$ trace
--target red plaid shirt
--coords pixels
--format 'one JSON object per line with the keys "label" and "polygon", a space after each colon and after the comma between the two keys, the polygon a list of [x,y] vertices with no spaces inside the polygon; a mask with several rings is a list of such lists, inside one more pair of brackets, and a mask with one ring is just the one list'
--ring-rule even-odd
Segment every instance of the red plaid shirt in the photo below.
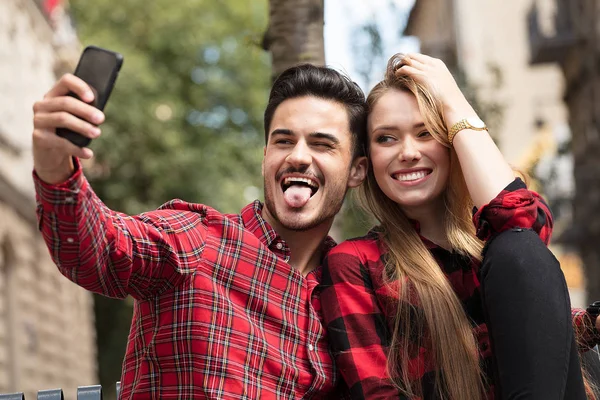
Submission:
{"label": "red plaid shirt", "polygon": [[[391,316],[396,314],[398,298],[397,291],[386,286],[383,280],[385,253],[377,231],[373,230],[365,237],[344,242],[329,252],[324,263],[322,298],[323,312],[338,367],[352,399],[381,399],[396,398],[407,399],[388,381],[387,364],[387,353],[391,338]],[[520,178],[516,180],[473,216],[478,235],[483,240],[488,240],[494,232],[500,232],[514,227],[531,228],[537,232],[547,245],[552,229],[552,216],[547,206],[537,193],[528,190]],[[493,399],[492,353],[480,295],[478,273],[479,261],[450,252],[421,237],[423,241],[445,273],[473,324],[473,332],[478,342],[483,371],[491,385],[487,398]],[[409,374],[414,385],[423,387],[423,399],[438,398],[434,392],[436,367],[429,349],[415,345],[415,358],[409,361]],[[598,343],[598,336],[594,329],[582,329],[587,314],[581,310],[573,310],[574,323],[580,335],[588,345],[592,346]]]}
{"label": "red plaid shirt", "polygon": [[[121,399],[284,399],[338,397],[333,391],[336,375],[321,317],[320,303],[316,289],[319,282],[320,269],[304,277],[286,262],[290,255],[289,247],[261,217],[262,204],[257,201],[247,206],[237,215],[225,215],[207,206],[174,200],[155,211],[135,216],[129,216],[109,210],[94,193],[78,167],[77,171],[66,183],[56,186],[45,184],[34,174],[38,203],[39,226],[53,258],[61,273],[76,284],[96,293],[122,299],[130,295],[135,299],[134,313],[122,371]],[[330,238],[324,245],[330,247],[335,244]]]}

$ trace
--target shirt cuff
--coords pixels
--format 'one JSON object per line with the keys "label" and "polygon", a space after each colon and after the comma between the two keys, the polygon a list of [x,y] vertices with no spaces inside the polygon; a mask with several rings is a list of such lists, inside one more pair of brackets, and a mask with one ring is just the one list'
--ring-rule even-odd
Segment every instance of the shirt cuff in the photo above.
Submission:
{"label": "shirt cuff", "polygon": [[595,322],[595,318],[584,309],[572,308],[573,325],[575,332],[578,346],[581,351],[587,351],[600,344],[600,332],[596,329]]}
{"label": "shirt cuff", "polygon": [[596,325],[596,317],[593,316],[586,311],[585,314],[586,318],[588,318],[588,321],[591,327],[590,331],[591,343],[591,347],[595,347],[595,346],[600,344],[600,333],[597,328]]}
{"label": "shirt cuff", "polygon": [[74,215],[76,206],[89,185],[83,174],[80,161],[75,157],[73,158],[75,169],[74,173],[64,182],[57,184],[49,184],[41,180],[34,169],[33,176],[37,206],[47,212],[55,213],[58,215]]}
{"label": "shirt cuff", "polygon": [[[502,232],[507,227],[512,226],[509,222],[515,215],[514,210],[530,206],[534,201],[533,195],[529,191],[526,185],[521,179],[517,177],[510,183],[493,199],[487,204],[478,209],[474,206],[473,211],[473,222],[476,228],[476,234],[478,238],[484,241],[488,240],[496,233]],[[522,228],[527,228],[523,225]]]}

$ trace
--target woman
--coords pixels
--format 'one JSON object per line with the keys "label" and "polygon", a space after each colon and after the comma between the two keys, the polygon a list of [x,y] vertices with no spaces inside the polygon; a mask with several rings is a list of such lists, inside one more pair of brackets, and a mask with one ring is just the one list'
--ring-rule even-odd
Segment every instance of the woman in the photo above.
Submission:
{"label": "woman", "polygon": [[[514,174],[443,63],[423,54],[391,57],[385,78],[370,92],[367,147],[371,168],[361,190],[365,206],[381,223],[365,237],[344,242],[329,253],[324,265],[322,308],[337,364],[352,398],[448,399],[454,400],[489,399],[586,399],[571,322],[567,289],[559,265],[545,245],[550,239],[553,218],[545,202]],[[574,320],[583,344],[592,347],[599,339],[590,315],[576,310]],[[472,216],[473,205],[479,210]]]}

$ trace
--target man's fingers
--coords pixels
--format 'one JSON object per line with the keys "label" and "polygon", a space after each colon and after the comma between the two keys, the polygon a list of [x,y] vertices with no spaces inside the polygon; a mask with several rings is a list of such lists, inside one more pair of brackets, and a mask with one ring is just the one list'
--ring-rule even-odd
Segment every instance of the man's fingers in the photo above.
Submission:
{"label": "man's fingers", "polygon": [[94,94],[89,85],[81,79],[72,74],[65,74],[45,96],[45,98],[64,96],[70,93],[73,93],[86,103],[91,103],[94,99]]}
{"label": "man's fingers", "polygon": [[61,153],[84,159],[88,159],[94,156],[91,149],[87,148],[81,148],[75,145],[66,139],[56,135],[55,132],[45,129],[35,129],[33,133],[33,138],[34,144],[37,143],[39,148],[46,149],[43,151],[58,151]]}
{"label": "man's fingers", "polygon": [[61,137],[57,137],[62,141],[62,144],[70,155],[83,159],[89,159],[93,157],[93,151],[86,147],[80,147],[72,143],[66,139]]}
{"label": "man's fingers", "polygon": [[34,116],[34,127],[37,129],[43,129],[51,131],[55,131],[56,128],[66,128],[89,138],[94,139],[98,137],[101,132],[99,128],[67,112],[61,111],[62,112],[46,113],[36,113]]}
{"label": "man's fingers", "polygon": [[58,97],[48,98],[35,103],[33,109],[35,114],[42,113],[67,112],[96,125],[102,124],[105,118],[103,113],[94,107],[79,100],[71,96],[62,96]]}

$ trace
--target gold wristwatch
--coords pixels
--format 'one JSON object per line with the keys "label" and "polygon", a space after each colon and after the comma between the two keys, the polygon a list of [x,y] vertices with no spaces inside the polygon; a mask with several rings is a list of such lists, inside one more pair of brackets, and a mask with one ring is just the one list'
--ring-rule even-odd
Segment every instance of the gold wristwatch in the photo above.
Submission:
{"label": "gold wristwatch", "polygon": [[475,130],[476,131],[480,131],[487,130],[487,126],[482,120],[477,117],[470,117],[461,120],[455,123],[450,129],[448,133],[448,139],[451,145],[456,134],[462,130],[467,129]]}

